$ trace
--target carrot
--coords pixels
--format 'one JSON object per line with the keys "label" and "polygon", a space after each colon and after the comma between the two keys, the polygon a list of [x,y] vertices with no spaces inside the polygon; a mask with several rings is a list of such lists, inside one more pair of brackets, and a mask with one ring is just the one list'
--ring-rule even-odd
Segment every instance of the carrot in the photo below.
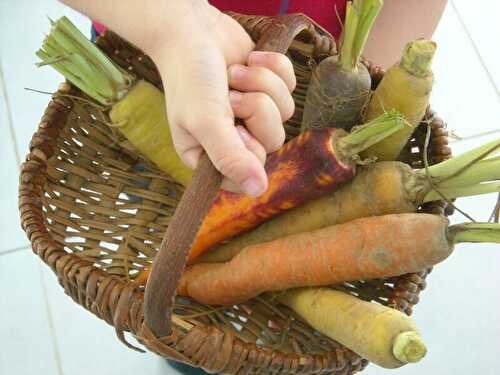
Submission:
{"label": "carrot", "polygon": [[76,28],[65,16],[55,22],[51,21],[52,27],[51,31],[44,41],[41,49],[36,54],[43,61],[37,66],[50,65],[86,94],[109,110],[111,125],[118,130],[144,155],[179,183],[186,185],[190,182],[193,173],[181,160],[175,150],[170,132],[165,105],[164,94],[151,84],[143,80],[138,80],[132,75],[117,66]]}
{"label": "carrot", "polygon": [[396,109],[402,113],[408,121],[408,125],[382,142],[369,148],[362,153],[362,157],[376,157],[379,161],[396,159],[423,118],[428,107],[434,79],[431,67],[432,60],[436,50],[436,44],[432,41],[420,39],[407,44],[400,61],[393,65],[387,72],[374,92],[367,108],[366,119],[376,118],[387,110]]}
{"label": "carrot", "polygon": [[405,183],[413,173],[410,167],[405,164],[397,162],[383,162],[361,167],[352,182],[345,185],[340,189],[292,209],[272,219],[261,224],[251,231],[240,235],[216,247],[194,260],[195,263],[218,262],[226,262],[249,246],[269,241],[292,234],[310,231],[336,224],[344,223],[357,218],[395,213],[416,212],[417,206],[409,196],[408,188],[412,186]]}
{"label": "carrot", "polygon": [[361,167],[353,180],[337,191],[326,194],[319,198],[292,209],[270,220],[263,223],[253,230],[218,246],[195,260],[198,263],[227,261],[248,246],[268,241],[291,234],[314,230],[364,217],[398,213],[416,212],[420,205],[440,198],[439,191],[449,200],[465,196],[484,194],[500,191],[500,157],[487,159],[487,156],[500,149],[500,139],[479,147],[445,162],[432,166],[427,170],[413,170],[406,164],[399,162],[380,162]]}
{"label": "carrot", "polygon": [[268,156],[265,166],[269,181],[269,188],[263,195],[257,198],[221,190],[217,195],[202,224],[191,249],[189,260],[192,260],[216,244],[240,233],[251,229],[260,223],[285,211],[340,187],[354,176],[359,151],[402,128],[405,120],[395,112],[388,112],[368,124],[358,127],[349,134],[341,129],[327,129],[311,130],[293,139],[276,152]]}
{"label": "carrot", "polygon": [[302,288],[288,291],[278,296],[279,301],[288,306],[310,325],[318,331],[347,347],[368,360],[384,368],[397,368],[406,364],[420,361],[425,355],[427,351],[424,343],[418,333],[414,321],[408,316],[394,309],[375,303],[366,302],[348,294],[328,288]]}
{"label": "carrot", "polygon": [[310,83],[307,90],[302,123],[302,131],[312,128],[336,127],[348,130],[361,121],[362,113],[368,102],[371,90],[371,77],[365,66],[360,63],[360,58],[368,37],[371,28],[383,4],[382,0],[355,0],[347,2],[344,33],[339,55],[326,58],[319,63],[313,71]]}
{"label": "carrot", "polygon": [[265,291],[277,291],[306,286],[323,286],[348,281],[390,277],[420,271],[441,262],[451,254],[456,243],[467,242],[500,242],[500,224],[465,224],[448,227],[448,220],[442,216],[418,213],[379,216],[359,219],[315,231],[288,236],[272,241],[248,247],[229,262],[196,264],[188,267],[184,274],[178,289],[179,294],[191,297],[202,303],[228,305],[245,301],[256,296]]}

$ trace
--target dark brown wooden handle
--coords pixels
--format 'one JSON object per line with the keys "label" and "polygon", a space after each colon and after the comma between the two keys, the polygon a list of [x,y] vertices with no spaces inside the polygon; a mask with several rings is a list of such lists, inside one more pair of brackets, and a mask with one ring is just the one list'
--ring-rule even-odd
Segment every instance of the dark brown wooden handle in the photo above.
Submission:
{"label": "dark brown wooden handle", "polygon": [[[184,193],[169,224],[158,253],[155,258],[145,291],[144,310],[145,323],[154,335],[159,338],[170,335],[172,311],[177,287],[185,267],[190,249],[200,226],[210,207],[222,181],[222,177],[205,153],[201,159],[196,169],[191,183]],[[285,53],[297,35],[304,30],[314,28],[310,20],[302,15],[291,15],[273,18],[258,40],[255,50]]]}

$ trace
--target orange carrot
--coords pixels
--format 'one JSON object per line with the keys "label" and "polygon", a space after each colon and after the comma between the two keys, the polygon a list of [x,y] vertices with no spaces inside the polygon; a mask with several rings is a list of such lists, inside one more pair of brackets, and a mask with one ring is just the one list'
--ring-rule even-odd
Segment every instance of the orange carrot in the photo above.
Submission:
{"label": "orange carrot", "polygon": [[[190,261],[216,244],[248,230],[269,219],[291,208],[321,196],[338,188],[354,177],[356,167],[357,153],[402,128],[405,120],[394,111],[385,114],[369,123],[354,130],[349,134],[340,129],[325,129],[308,131],[293,139],[276,152],[268,156],[265,167],[269,180],[268,190],[261,196],[257,198],[220,190],[202,224],[190,252]],[[376,130],[370,134],[365,131],[370,126]]]}
{"label": "orange carrot", "polygon": [[456,225],[449,228],[447,219],[438,215],[408,213],[365,218],[311,232],[284,237],[273,241],[249,247],[226,263],[200,263],[187,268],[178,289],[179,294],[191,297],[203,303],[227,305],[245,301],[265,291],[277,291],[306,286],[325,286],[345,281],[362,280],[395,276],[419,271],[443,261],[451,254],[455,243],[466,242],[500,242],[500,224],[468,224]]}
{"label": "orange carrot", "polygon": [[466,196],[486,194],[500,191],[500,157],[489,159],[490,155],[500,152],[500,138],[473,149],[451,159],[425,169],[415,170],[408,165],[400,162],[378,162],[359,169],[355,178],[340,189],[297,207],[261,224],[256,228],[219,245],[195,260],[196,263],[214,263],[225,262],[248,246],[297,233],[311,231],[346,222],[363,217],[391,214],[416,212],[420,205],[440,198],[438,191],[448,200]]}
{"label": "orange carrot", "polygon": [[[420,204],[441,199],[442,195],[448,200],[468,196],[500,192],[500,157],[491,157],[500,153],[500,138],[466,152],[451,159],[422,170],[412,170],[408,165],[397,162],[384,162],[372,164],[364,168],[351,183],[316,200],[290,210],[271,220],[267,221],[254,230],[239,236],[196,259],[196,263],[220,263],[228,261],[247,247],[279,238],[299,233],[312,231],[364,217],[403,213],[415,212]],[[144,284],[150,273],[146,269],[135,279]]]}

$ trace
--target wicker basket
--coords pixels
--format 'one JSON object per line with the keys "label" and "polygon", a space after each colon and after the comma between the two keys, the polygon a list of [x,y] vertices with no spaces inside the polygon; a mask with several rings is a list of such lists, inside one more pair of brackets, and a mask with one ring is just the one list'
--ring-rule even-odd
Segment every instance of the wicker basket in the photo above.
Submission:
{"label": "wicker basket", "polygon": [[[19,203],[22,225],[31,242],[33,250],[57,275],[60,283],[75,302],[115,327],[118,337],[129,346],[123,332],[129,332],[148,349],[161,355],[218,373],[233,374],[255,373],[300,374],[324,373],[349,374],[362,370],[368,362],[345,347],[313,330],[288,309],[265,294],[241,304],[227,308],[206,306],[185,298],[176,298],[172,334],[167,337],[156,338],[144,323],[144,288],[133,280],[143,268],[151,264],[159,247],[168,224],[183,191],[181,187],[135,152],[129,143],[106,124],[107,115],[76,89],[66,87],[53,96],[33,138],[20,178]],[[256,42],[272,29],[288,28],[295,36],[287,52],[294,64],[298,84],[295,91],[296,113],[285,125],[289,138],[298,133],[306,89],[309,82],[311,62],[335,53],[335,43],[329,34],[301,14],[270,18],[234,15]],[[390,279],[345,283],[334,287],[354,294],[362,299],[381,303],[411,314],[429,270]],[[431,140],[427,151],[430,164],[447,159],[451,155],[442,121],[430,110],[400,158],[416,168],[421,167],[425,135],[430,124]],[[113,33],[109,32],[98,39],[98,45],[121,66],[161,88],[161,82],[153,63],[148,57]],[[445,214],[444,205],[438,202],[422,207],[422,211]],[[375,86],[383,75],[380,69],[367,63]],[[138,162],[146,165],[141,172],[133,168]]]}

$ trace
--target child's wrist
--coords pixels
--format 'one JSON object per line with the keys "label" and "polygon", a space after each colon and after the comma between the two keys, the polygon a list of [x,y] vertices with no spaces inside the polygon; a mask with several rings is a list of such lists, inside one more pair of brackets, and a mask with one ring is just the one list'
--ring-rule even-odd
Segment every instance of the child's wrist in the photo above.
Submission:
{"label": "child's wrist", "polygon": [[167,6],[168,10],[159,15],[157,21],[150,28],[150,33],[143,38],[140,48],[154,59],[159,55],[164,56],[166,51],[173,51],[188,40],[192,39],[197,33],[202,33],[208,13],[206,8],[210,7],[206,1],[202,0],[182,0],[174,3],[176,5]]}

